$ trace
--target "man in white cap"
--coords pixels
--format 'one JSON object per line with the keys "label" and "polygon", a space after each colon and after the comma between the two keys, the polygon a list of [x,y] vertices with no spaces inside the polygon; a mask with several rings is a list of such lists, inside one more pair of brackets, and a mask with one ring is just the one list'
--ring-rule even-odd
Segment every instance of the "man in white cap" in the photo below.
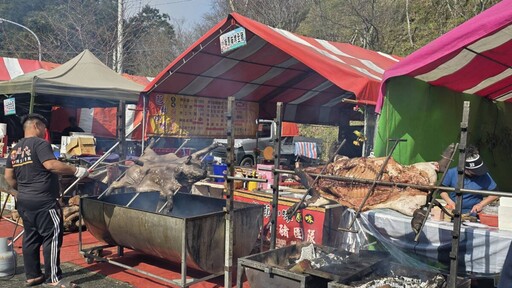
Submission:
{"label": "man in white cap", "polygon": [[[487,190],[489,191],[496,190],[497,185],[488,172],[488,170],[475,146],[468,146],[465,163],[464,175],[465,173],[463,188],[470,190]],[[488,196],[484,199],[482,195],[463,193],[462,198],[462,207],[461,212],[464,214],[481,212],[484,207],[497,199],[497,196]],[[456,188],[458,179],[457,166],[448,170],[442,183],[443,186]],[[448,210],[455,208],[455,192],[441,192],[441,197],[446,201]]]}

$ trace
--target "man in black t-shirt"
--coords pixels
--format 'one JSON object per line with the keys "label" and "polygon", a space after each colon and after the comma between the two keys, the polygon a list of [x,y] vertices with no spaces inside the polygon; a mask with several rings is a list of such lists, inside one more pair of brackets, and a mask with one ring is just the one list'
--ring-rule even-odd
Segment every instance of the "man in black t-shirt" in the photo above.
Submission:
{"label": "man in black t-shirt", "polygon": [[[47,125],[47,121],[43,116],[34,113],[21,118],[25,136],[13,147],[6,162],[5,179],[9,185],[18,190],[17,197],[17,208],[24,225],[24,233],[22,249],[27,280],[25,286],[32,286],[38,285],[46,281],[50,285],[58,287],[68,287],[62,280],[62,272],[60,268],[60,250],[63,238],[63,226],[62,211],[58,201],[59,195],[58,174],[65,175],[74,175],[78,178],[88,177],[88,170],[82,167],[76,167],[62,163],[55,158],[50,143],[44,140]],[[44,265],[44,275],[41,271],[40,251],[41,245],[43,249]]]}

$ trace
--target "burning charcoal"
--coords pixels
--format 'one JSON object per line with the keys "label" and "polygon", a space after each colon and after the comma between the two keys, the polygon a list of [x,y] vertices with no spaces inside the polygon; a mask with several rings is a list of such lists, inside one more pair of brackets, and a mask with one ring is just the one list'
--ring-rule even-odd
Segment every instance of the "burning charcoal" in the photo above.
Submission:
{"label": "burning charcoal", "polygon": [[[444,276],[438,275],[433,279],[426,281],[421,281],[423,280],[408,277],[398,276],[381,278],[369,281],[369,282],[353,287],[364,288],[381,288],[385,287],[400,288],[440,288],[444,283]],[[442,278],[442,282],[438,281]]]}
{"label": "burning charcoal", "polygon": [[311,260],[317,257],[316,256],[315,248],[314,244],[310,244],[310,245],[303,247],[302,247],[300,256],[299,261],[306,259]]}
{"label": "burning charcoal", "polygon": [[316,269],[326,266],[330,264],[325,257],[319,257],[312,260],[311,261],[311,266]]}
{"label": "burning charcoal", "polygon": [[299,262],[291,268],[288,270],[295,273],[304,273],[305,270],[310,269],[311,269],[311,263],[308,259],[304,259]]}
{"label": "burning charcoal", "polygon": [[323,251],[319,250],[317,254],[317,257],[312,260],[311,261],[312,268],[313,267],[317,269],[334,263],[338,263],[344,260],[345,259],[341,256],[337,255],[333,253],[327,253]]}

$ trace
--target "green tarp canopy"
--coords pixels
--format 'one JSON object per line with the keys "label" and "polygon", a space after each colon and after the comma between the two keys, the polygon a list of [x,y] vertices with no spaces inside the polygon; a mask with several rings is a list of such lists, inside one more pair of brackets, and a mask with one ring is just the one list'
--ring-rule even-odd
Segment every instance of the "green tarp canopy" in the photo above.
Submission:
{"label": "green tarp canopy", "polygon": [[39,70],[19,76],[9,81],[0,82],[0,94],[9,97],[15,97],[17,105],[28,105],[32,96],[35,103],[44,105],[89,108],[94,107],[116,107],[121,99],[129,103],[138,103],[139,94],[144,87],[123,77],[98,60],[89,50],[85,50],[72,59],[51,71]]}
{"label": "green tarp canopy", "polygon": [[[380,156],[386,155],[390,146],[389,139],[403,138],[409,140],[405,143],[401,143],[393,154],[394,159],[403,164],[408,164],[425,161],[438,161],[442,152],[451,142],[460,142],[462,114],[464,101],[470,101],[468,136],[468,143],[477,146],[500,190],[505,191],[512,191],[512,178],[509,171],[512,160],[512,40],[510,33],[512,27],[512,0],[504,0],[464,23],[416,51],[385,72],[378,104],[377,111],[381,110],[375,142],[375,155]],[[453,161],[452,166],[456,165],[458,161]]]}

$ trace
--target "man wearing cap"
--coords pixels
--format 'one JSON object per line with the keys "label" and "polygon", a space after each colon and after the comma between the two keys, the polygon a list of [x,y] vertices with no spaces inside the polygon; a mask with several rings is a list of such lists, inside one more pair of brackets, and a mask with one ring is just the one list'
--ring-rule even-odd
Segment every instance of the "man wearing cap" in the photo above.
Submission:
{"label": "man wearing cap", "polygon": [[[468,146],[468,151],[466,156],[464,174],[465,174],[463,186],[464,189],[475,190],[487,190],[489,191],[496,190],[497,185],[488,172],[488,170],[480,156],[475,146]],[[463,214],[480,212],[484,207],[497,199],[497,196],[488,196],[484,199],[482,195],[463,193],[462,196],[462,207],[461,211]],[[457,167],[455,167],[448,170],[442,183],[443,186],[452,187],[457,187],[458,176]],[[455,209],[455,198],[456,196],[454,192],[441,192],[441,197],[447,202],[447,208]]]}
{"label": "man wearing cap", "polygon": [[[24,136],[11,151],[6,163],[5,179],[9,185],[18,190],[16,201],[18,212],[23,221],[24,227],[23,243],[22,248],[26,278],[25,286],[33,286],[38,285],[46,281],[47,285],[59,287],[68,287],[73,285],[62,280],[62,272],[60,268],[60,250],[63,238],[63,226],[62,211],[58,201],[59,193],[58,174],[65,175],[74,175],[78,178],[88,177],[88,172],[85,168],[68,165],[58,161],[54,155],[50,143],[44,140],[47,122],[43,116],[34,113],[21,118],[24,131]],[[44,275],[41,271],[40,251],[41,245],[43,250],[44,264]]]}

